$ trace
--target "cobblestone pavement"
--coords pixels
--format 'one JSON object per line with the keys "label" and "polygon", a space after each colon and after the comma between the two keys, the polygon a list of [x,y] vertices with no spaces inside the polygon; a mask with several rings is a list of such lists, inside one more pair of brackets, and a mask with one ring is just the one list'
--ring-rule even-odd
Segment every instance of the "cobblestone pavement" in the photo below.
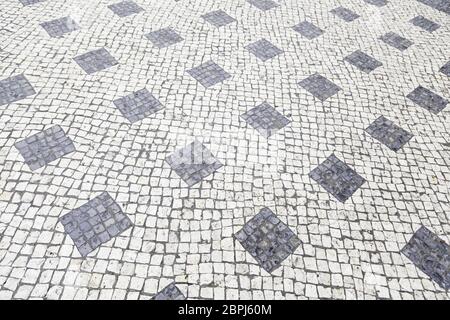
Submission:
{"label": "cobblestone pavement", "polygon": [[0,299],[282,299],[448,299],[450,282],[450,125],[450,2],[446,0],[132,0],[3,0],[0,5]]}

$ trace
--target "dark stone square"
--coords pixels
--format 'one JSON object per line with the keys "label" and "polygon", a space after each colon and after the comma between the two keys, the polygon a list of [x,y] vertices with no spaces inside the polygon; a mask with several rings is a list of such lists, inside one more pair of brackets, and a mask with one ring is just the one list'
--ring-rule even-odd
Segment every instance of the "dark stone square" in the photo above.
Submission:
{"label": "dark stone square", "polygon": [[246,1],[259,9],[263,11],[266,11],[279,6],[279,4],[271,0],[248,0]]}
{"label": "dark stone square", "polygon": [[411,260],[414,265],[427,275],[441,287],[445,290],[450,289],[450,246],[442,240],[435,234],[422,225],[415,233],[410,240],[401,251],[407,258]]}
{"label": "dark stone square", "polygon": [[439,71],[447,76],[449,76],[450,78],[450,62],[449,60],[446,64],[441,67]]}
{"label": "dark stone square", "polygon": [[124,17],[129,16],[145,10],[134,2],[126,0],[128,1],[122,1],[114,4],[108,5],[108,8],[120,17]]}
{"label": "dark stone square", "polygon": [[381,40],[387,44],[401,51],[403,51],[410,47],[410,46],[414,43],[409,40],[393,32],[389,32],[379,38]]}
{"label": "dark stone square", "polygon": [[254,128],[263,136],[267,138],[290,123],[291,121],[284,116],[269,104],[267,102],[263,102],[263,103],[253,108],[247,112],[242,115],[241,114],[241,118]]}
{"label": "dark stone square", "polygon": [[46,22],[40,24],[43,29],[48,33],[50,37],[58,38],[63,36],[63,35],[74,31],[79,29],[79,27],[76,22],[69,17],[67,16],[68,17],[64,17]]}
{"label": "dark stone square", "polygon": [[397,151],[401,149],[413,136],[413,135],[392,122],[383,116],[381,116],[373,122],[369,127],[365,129],[366,132],[392,150]]}
{"label": "dark stone square", "polygon": [[218,65],[212,61],[209,61],[187,71],[187,73],[197,80],[200,84],[206,88],[208,88],[218,83],[220,83],[232,76]]}
{"label": "dark stone square", "polygon": [[341,6],[331,10],[331,14],[332,13],[342,19],[347,22],[350,22],[355,20],[360,17],[359,15],[349,9],[348,9]]}
{"label": "dark stone square", "polygon": [[164,107],[148,90],[144,88],[122,98],[113,101],[113,102],[123,115],[125,117],[132,123],[134,123],[145,118],[150,115],[164,108]]}
{"label": "dark stone square", "polygon": [[182,292],[179,289],[175,284],[174,282],[167,286],[155,295],[152,299],[155,300],[184,300],[186,299]]}
{"label": "dark stone square", "polygon": [[366,180],[346,164],[340,160],[333,154],[326,159],[326,160],[309,173],[310,178],[319,183],[321,186],[338,200],[343,203],[352,196],[354,192],[360,188]]}
{"label": "dark stone square", "polygon": [[418,1],[435,9],[450,15],[450,1],[448,0],[418,0]]}
{"label": "dark stone square", "polygon": [[359,50],[357,50],[348,56],[343,59],[348,62],[362,71],[366,73],[370,73],[371,72],[382,65],[382,63],[365,53]]}
{"label": "dark stone square", "polygon": [[44,0],[19,0],[22,5],[27,6],[42,2],[46,1]]}
{"label": "dark stone square", "polygon": [[435,114],[437,114],[445,108],[448,103],[448,101],[430,90],[421,86],[419,86],[406,96],[409,99],[418,105],[426,109]]}
{"label": "dark stone square", "polygon": [[95,50],[91,51],[73,58],[76,63],[88,74],[92,74],[99,71],[109,68],[118,64],[118,63],[115,59],[105,48]]}
{"label": "dark stone square", "polygon": [[35,90],[29,82],[24,75],[20,74],[6,79],[0,80],[0,106],[12,103],[23,99],[29,96],[36,94]]}
{"label": "dark stone square", "polygon": [[366,3],[380,7],[384,6],[389,2],[386,0],[364,0]]}
{"label": "dark stone square", "polygon": [[419,15],[410,20],[410,21],[412,24],[421,28],[426,31],[430,32],[430,33],[440,28],[440,25],[428,19],[421,15]]}
{"label": "dark stone square", "polygon": [[263,208],[260,212],[247,222],[240,231],[237,232],[234,236],[241,244],[255,259],[263,269],[270,273],[282,265],[281,264],[289,255],[293,254],[301,243],[297,235],[268,208]]}
{"label": "dark stone square", "polygon": [[293,27],[294,30],[299,33],[304,37],[310,40],[311,40],[321,35],[324,31],[313,24],[307,21],[303,21]]}
{"label": "dark stone square", "polygon": [[276,56],[283,53],[283,51],[272,44],[272,43],[265,39],[262,39],[257,41],[246,46],[245,47],[246,51],[247,50],[264,62],[275,57]]}
{"label": "dark stone square", "polygon": [[184,40],[176,31],[169,27],[165,28],[148,33],[146,36],[156,47],[161,48],[165,48],[172,45],[182,41]]}
{"label": "dark stone square", "polygon": [[101,245],[132,226],[131,220],[123,213],[121,208],[107,192],[103,192],[98,196],[79,207],[71,211],[59,219],[64,227],[66,233],[70,236],[77,248],[81,256],[85,257]]}
{"label": "dark stone square", "polygon": [[319,74],[316,73],[303,80],[298,83],[300,86],[309,92],[315,97],[323,101],[336,94],[342,89],[335,84]]}
{"label": "dark stone square", "polygon": [[217,10],[208,13],[201,16],[202,18],[216,27],[221,27],[234,22],[237,21],[225,12],[222,10]]}

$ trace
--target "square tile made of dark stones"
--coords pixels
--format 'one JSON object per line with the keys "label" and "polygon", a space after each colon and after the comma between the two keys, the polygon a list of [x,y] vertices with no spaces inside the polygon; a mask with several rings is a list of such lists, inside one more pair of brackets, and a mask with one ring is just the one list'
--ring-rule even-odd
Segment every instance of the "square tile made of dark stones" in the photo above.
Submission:
{"label": "square tile made of dark stones", "polygon": [[271,0],[248,0],[246,1],[259,9],[263,11],[266,11],[279,6],[279,4]]}
{"label": "square tile made of dark stones", "polygon": [[382,65],[382,63],[365,53],[359,50],[357,50],[352,53],[343,59],[359,69],[360,70],[366,73],[370,73],[371,72]]}
{"label": "square tile made of dark stones", "polygon": [[45,0],[19,0],[22,5],[27,6],[42,2],[47,1]]}
{"label": "square tile made of dark stones", "polygon": [[170,166],[185,183],[190,187],[198,183],[208,176],[216,171],[223,166],[221,162],[215,158],[212,154],[203,144],[196,140],[195,141],[183,148],[177,150],[165,159]]}
{"label": "square tile made of dark stones", "polygon": [[300,86],[309,92],[315,97],[323,101],[336,94],[342,89],[321,75],[316,73],[303,80],[298,83]]}
{"label": "square tile made of dark stones", "polygon": [[338,200],[343,203],[349,198],[365,183],[365,179],[359,175],[356,171],[340,160],[333,154],[326,159],[326,160],[309,173],[310,178],[319,183],[321,186]]}
{"label": "square tile made of dark stones", "polygon": [[206,88],[208,88],[214,85],[222,82],[232,76],[218,65],[212,61],[209,61],[202,64],[187,71],[187,73],[197,80],[200,84]]}
{"label": "square tile made of dark stones", "polygon": [[109,68],[118,64],[118,63],[115,59],[104,47],[100,49],[94,50],[80,55],[73,58],[76,63],[88,74],[92,74],[99,71]]}
{"label": "square tile made of dark stones", "polygon": [[64,227],[65,232],[70,236],[82,257],[86,257],[91,252],[97,248],[102,244],[117,236],[132,226],[131,220],[123,213],[121,208],[107,192],[103,192],[98,196],[79,207],[71,211],[59,219]]}
{"label": "square tile made of dark stones", "polygon": [[435,9],[450,15],[450,1],[448,0],[418,0],[418,1]]}
{"label": "square tile made of dark stones", "polygon": [[441,287],[445,290],[450,289],[450,246],[442,240],[435,234],[422,225],[415,233],[410,240],[401,251],[415,266],[427,275]]}
{"label": "square tile made of dark stones", "polygon": [[445,108],[448,103],[448,101],[437,94],[428,89],[421,86],[419,86],[406,96],[406,97],[416,104],[435,114],[437,114]]}
{"label": "square tile made of dark stones", "polygon": [[272,44],[272,43],[265,39],[262,39],[245,46],[246,51],[247,50],[264,62],[277,56],[283,53],[283,50],[280,49]]}
{"label": "square tile made of dark stones", "polygon": [[360,17],[359,15],[349,9],[348,9],[341,6],[331,10],[331,14],[332,13],[343,20],[347,22],[350,22],[355,20]]}
{"label": "square tile made of dark stones", "polygon": [[283,128],[291,122],[290,120],[276,110],[276,109],[266,102],[263,103],[253,108],[247,112],[241,115],[241,118],[247,122],[251,126],[259,132],[263,137],[268,138],[279,130]]}
{"label": "square tile made of dark stones", "polygon": [[20,153],[31,170],[35,170],[45,166],[55,160],[59,159],[65,155],[75,151],[75,147],[72,141],[58,124],[45,130],[19,141],[15,143],[15,146]]}
{"label": "square tile made of dark stones", "polygon": [[139,13],[140,12],[144,11],[144,9],[135,3],[136,2],[126,0],[128,1],[123,1],[109,5],[108,4],[108,8],[120,17],[124,17]]}
{"label": "square tile made of dark stones", "polygon": [[391,46],[401,51],[403,51],[410,47],[413,43],[413,42],[393,32],[389,32],[379,38],[381,40],[390,46]]}
{"label": "square tile made of dark stones", "polygon": [[205,14],[201,16],[202,18],[211,24],[218,28],[227,25],[236,21],[235,19],[230,16],[225,12],[222,10],[217,10]]}
{"label": "square tile made of dark stones", "polygon": [[380,7],[387,5],[388,1],[386,0],[364,0],[366,3]]}
{"label": "square tile made of dark stones", "polygon": [[268,208],[263,208],[260,212],[247,222],[234,236],[241,244],[247,252],[249,252],[263,269],[270,273],[282,265],[281,264],[289,255],[293,254],[301,243],[297,235]]}
{"label": "square tile made of dark stones", "polygon": [[182,292],[179,289],[175,284],[174,282],[167,286],[155,295],[152,299],[155,300],[184,300],[186,299]]}
{"label": "square tile made of dark stones", "polygon": [[390,149],[394,151],[400,150],[413,136],[413,135],[392,122],[383,116],[381,116],[377,119],[364,130],[375,139],[376,139],[385,145]]}
{"label": "square tile made of dark stones", "polygon": [[429,33],[433,32],[439,28],[440,28],[440,25],[428,19],[421,15],[419,15],[410,20],[410,24],[411,23],[416,26],[421,28],[426,31],[431,32]]}
{"label": "square tile made of dark stones", "polygon": [[36,93],[33,87],[22,73],[21,75],[17,75],[1,80],[0,81],[0,106],[12,103],[23,99],[32,95],[36,94]]}
{"label": "square tile made of dark stones", "polygon": [[164,108],[164,107],[148,90],[144,88],[126,96],[112,101],[122,114],[125,117],[132,123],[139,121]]}
{"label": "square tile made of dark stones", "polygon": [[449,60],[446,64],[441,67],[439,71],[447,76],[449,76],[450,78],[450,62]]}
{"label": "square tile made of dark stones", "polygon": [[313,24],[307,21],[303,21],[293,27],[294,30],[299,33],[304,37],[310,40],[319,37],[322,33],[323,35],[324,31]]}
{"label": "square tile made of dark stones", "polygon": [[47,32],[50,37],[52,37],[56,38],[61,37],[65,34],[75,31],[79,29],[79,27],[76,22],[69,17],[67,16],[68,17],[64,17],[57,19],[41,23],[41,27]]}
{"label": "square tile made of dark stones", "polygon": [[146,34],[146,37],[157,47],[161,49],[161,48],[165,48],[182,41],[184,40],[175,30],[169,27],[161,29]]}

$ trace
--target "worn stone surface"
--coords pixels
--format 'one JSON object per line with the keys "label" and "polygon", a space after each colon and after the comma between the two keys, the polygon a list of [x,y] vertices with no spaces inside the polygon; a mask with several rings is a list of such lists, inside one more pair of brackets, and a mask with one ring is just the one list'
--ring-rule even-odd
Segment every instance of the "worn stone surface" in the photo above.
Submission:
{"label": "worn stone surface", "polygon": [[374,138],[378,140],[392,150],[397,151],[401,149],[413,136],[412,134],[398,126],[392,121],[388,119],[383,116],[378,117],[365,131],[369,134]]}

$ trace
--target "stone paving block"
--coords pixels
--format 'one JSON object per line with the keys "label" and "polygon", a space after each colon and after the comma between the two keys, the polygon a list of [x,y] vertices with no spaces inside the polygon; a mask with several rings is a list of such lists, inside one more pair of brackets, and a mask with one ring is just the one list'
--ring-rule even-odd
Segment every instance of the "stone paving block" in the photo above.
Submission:
{"label": "stone paving block", "polygon": [[323,101],[336,94],[342,89],[321,75],[316,73],[308,77],[298,83],[300,86],[309,92],[315,97]]}
{"label": "stone paving block", "polygon": [[214,85],[222,82],[232,76],[218,65],[212,61],[209,61],[187,71],[187,73],[197,80],[200,84],[206,88],[208,88]]}
{"label": "stone paving block", "polygon": [[291,122],[291,121],[284,116],[269,104],[267,102],[263,102],[263,103],[253,108],[247,112],[241,115],[241,118],[247,122],[251,126],[257,130],[260,134],[266,138],[268,138],[279,130],[283,128]]}
{"label": "stone paving block", "polygon": [[185,300],[186,298],[183,294],[175,284],[174,282],[167,286],[155,295],[152,299],[155,300]]}
{"label": "stone paving block", "polygon": [[419,15],[410,20],[410,23],[421,28],[426,31],[430,32],[430,33],[440,28],[440,25],[428,19],[421,15]]}
{"label": "stone paving block", "polygon": [[47,1],[45,0],[19,0],[22,5],[27,6],[42,2]]}
{"label": "stone paving block", "polygon": [[403,51],[410,47],[413,43],[413,42],[393,32],[389,32],[379,38],[381,40],[390,46],[391,46],[401,51]]}
{"label": "stone paving block", "polygon": [[115,59],[104,47],[100,49],[94,50],[80,55],[73,58],[76,63],[88,74],[92,74],[99,71],[109,68],[118,64],[118,63]]}
{"label": "stone paving block", "polygon": [[413,135],[392,122],[383,116],[378,117],[369,127],[365,129],[366,132],[392,150],[397,151],[401,149],[413,136]]}
{"label": "stone paving block", "polygon": [[56,38],[61,37],[65,34],[70,33],[79,29],[80,28],[77,23],[68,16],[46,22],[44,22],[40,24],[43,29],[47,32],[50,37],[54,37]]}
{"label": "stone paving block", "polygon": [[387,5],[388,1],[386,0],[364,0],[366,3],[380,7]]}
{"label": "stone paving block", "polygon": [[435,9],[450,15],[450,1],[448,0],[416,0]]}
{"label": "stone paving block", "polygon": [[108,192],[104,192],[81,206],[71,211],[60,218],[60,221],[64,227],[65,232],[70,236],[82,257],[86,257],[89,253],[123,232],[132,226],[131,220],[123,213],[121,208],[109,194]]}
{"label": "stone paving block", "polygon": [[304,37],[310,40],[311,40],[321,35],[324,31],[313,24],[307,21],[303,21],[293,27],[294,30],[299,33]]}
{"label": "stone paving block", "polygon": [[245,46],[246,51],[247,50],[264,62],[275,57],[276,56],[283,53],[283,50],[280,49],[273,45],[272,43],[265,39],[262,39]]}
{"label": "stone paving block", "polygon": [[446,64],[441,67],[439,71],[444,74],[450,77],[450,62],[449,60]]}
{"label": "stone paving block", "polygon": [[118,109],[119,109],[123,116],[127,118],[132,124],[147,117],[151,115],[164,108],[164,107],[148,90],[144,88],[126,96],[115,100],[113,102]]}
{"label": "stone paving block", "polygon": [[338,200],[343,203],[349,198],[365,183],[365,179],[359,175],[356,171],[340,160],[333,154],[326,159],[326,160],[309,173],[310,178],[319,183],[321,186]]}
{"label": "stone paving block", "polygon": [[62,157],[65,155],[75,151],[74,145],[72,141],[58,124],[45,130],[19,141],[15,143],[15,147],[20,153],[31,170],[35,170],[45,166],[53,161]]}
{"label": "stone paving block", "polygon": [[347,22],[350,22],[355,20],[360,17],[359,15],[347,8],[341,6],[331,10],[331,13],[335,14],[337,16]]}
{"label": "stone paving block", "polygon": [[382,63],[365,53],[359,50],[357,50],[343,59],[359,69],[360,70],[366,73],[370,73],[371,72],[382,65]]}
{"label": "stone paving block", "polygon": [[146,36],[156,47],[161,48],[165,48],[172,45],[182,41],[184,40],[176,31],[169,27],[165,28],[148,33]]}
{"label": "stone paving block", "polygon": [[223,166],[221,162],[215,158],[209,150],[201,143],[196,140],[195,141],[183,148],[179,149],[172,154],[166,157],[166,161],[170,166],[190,188],[192,186],[202,181],[206,177],[213,173]]}
{"label": "stone paving block", "polygon": [[202,18],[211,24],[218,28],[227,25],[236,21],[236,20],[222,10],[217,10],[205,14],[201,16]]}
{"label": "stone paving block", "polygon": [[108,4],[108,8],[120,17],[126,17],[144,11],[144,9],[134,2],[132,1],[122,1],[120,2],[109,5]]}
{"label": "stone paving block", "polygon": [[295,233],[284,223],[268,208],[263,208],[260,212],[247,222],[234,236],[241,244],[247,252],[249,252],[263,269],[270,273],[279,267],[286,258],[295,252],[301,242]]}
{"label": "stone paving block", "polygon": [[422,225],[415,233],[410,240],[401,251],[415,266],[427,275],[441,287],[445,290],[450,289],[450,246],[442,240],[435,234]]}
{"label": "stone paving block", "polygon": [[279,4],[271,0],[246,0],[246,1],[259,9],[263,11],[266,11],[279,6]]}
{"label": "stone paving block", "polygon": [[406,96],[409,99],[418,105],[422,107],[435,114],[437,114],[445,108],[449,101],[428,89],[421,86],[419,86]]}
{"label": "stone paving block", "polygon": [[20,74],[21,75],[17,75],[1,80],[0,81],[0,106],[12,103],[23,99],[32,95],[36,94],[36,93],[33,87],[29,82],[24,75]]}

